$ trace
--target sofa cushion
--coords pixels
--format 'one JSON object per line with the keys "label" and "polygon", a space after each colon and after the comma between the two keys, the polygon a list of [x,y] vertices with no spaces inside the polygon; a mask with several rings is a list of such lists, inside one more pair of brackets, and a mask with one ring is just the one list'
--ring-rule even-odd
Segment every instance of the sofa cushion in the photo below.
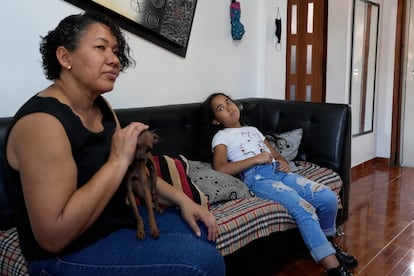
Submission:
{"label": "sofa cushion", "polygon": [[239,179],[228,174],[222,173],[217,171],[212,168],[211,164],[199,161],[188,160],[189,166],[189,175],[192,180],[208,198],[210,205],[218,202],[239,199],[244,198],[255,197],[254,193]]}
{"label": "sofa cushion", "polygon": [[195,202],[207,208],[210,206],[208,200],[204,194],[192,181],[188,174],[189,172],[189,165],[187,159],[182,155],[175,157],[164,155],[154,156],[154,160],[157,170],[158,176],[174,187],[181,190],[190,198]]}
{"label": "sofa cushion", "polygon": [[22,254],[19,246],[19,242],[17,229],[14,227],[6,231],[0,231],[0,275],[29,275],[27,271],[27,265],[25,260]]}

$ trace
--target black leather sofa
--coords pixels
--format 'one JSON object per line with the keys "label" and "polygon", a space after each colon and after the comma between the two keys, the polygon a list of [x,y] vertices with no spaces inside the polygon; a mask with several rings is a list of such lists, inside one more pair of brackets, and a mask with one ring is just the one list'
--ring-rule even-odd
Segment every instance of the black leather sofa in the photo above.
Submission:
{"label": "black leather sofa", "polygon": [[[337,218],[338,225],[344,223],[348,218],[351,152],[351,114],[350,107],[345,104],[330,104],[289,101],[263,98],[246,98],[237,101],[242,107],[242,114],[247,123],[256,126],[263,131],[272,131],[281,132],[291,130],[299,127],[303,128],[303,135],[299,151],[298,158],[329,168],[338,173],[342,180],[343,186],[340,195],[342,205]],[[189,159],[204,161],[202,145],[201,103],[187,103],[170,105],[116,109],[122,126],[131,121],[142,121],[157,129],[157,133],[164,139],[154,148],[154,154],[176,155],[181,154]],[[280,260],[302,247],[297,229],[286,231],[278,232],[252,242],[239,250],[225,257],[228,267],[228,274],[245,275],[252,266],[257,276],[260,271],[259,267],[266,271],[266,266],[271,268]],[[13,225],[12,213],[5,191],[5,186],[2,172],[1,171],[0,184],[0,230],[5,230]],[[2,154],[0,158],[4,158],[4,135],[11,118],[0,118],[0,147]],[[273,252],[270,256],[267,252]]]}

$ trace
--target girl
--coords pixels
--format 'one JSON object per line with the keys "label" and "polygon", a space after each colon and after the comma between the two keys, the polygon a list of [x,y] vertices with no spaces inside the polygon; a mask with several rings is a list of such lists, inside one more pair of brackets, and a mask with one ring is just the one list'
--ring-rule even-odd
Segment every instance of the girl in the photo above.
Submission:
{"label": "girl", "polygon": [[335,194],[327,187],[290,172],[288,163],[269,143],[257,128],[250,126],[245,126],[240,123],[240,110],[230,97],[222,93],[214,93],[207,98],[203,105],[205,117],[205,124],[210,130],[205,137],[210,137],[213,156],[213,167],[218,171],[234,175],[239,175],[249,188],[259,197],[276,201],[284,206],[296,221],[302,237],[314,260],[318,262],[328,271],[328,275],[353,275],[347,270],[357,266],[357,260],[353,257],[328,240],[327,236],[332,239],[336,232],[335,222],[338,202]]}

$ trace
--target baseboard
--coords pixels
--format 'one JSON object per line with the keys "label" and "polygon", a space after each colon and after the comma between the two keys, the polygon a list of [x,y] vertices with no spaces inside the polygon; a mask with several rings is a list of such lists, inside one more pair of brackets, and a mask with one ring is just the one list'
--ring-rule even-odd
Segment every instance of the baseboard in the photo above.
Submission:
{"label": "baseboard", "polygon": [[365,171],[366,169],[378,166],[389,166],[389,160],[388,158],[376,157],[375,158],[362,163],[356,166],[351,168],[351,177],[355,175],[359,175]]}

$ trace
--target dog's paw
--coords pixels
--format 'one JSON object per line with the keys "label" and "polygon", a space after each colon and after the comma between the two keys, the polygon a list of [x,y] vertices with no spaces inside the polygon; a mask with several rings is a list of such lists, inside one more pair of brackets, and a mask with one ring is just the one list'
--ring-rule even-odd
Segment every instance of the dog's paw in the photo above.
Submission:
{"label": "dog's paw", "polygon": [[151,234],[152,237],[157,239],[158,237],[159,239],[160,234],[159,230],[153,230],[152,229]]}
{"label": "dog's paw", "polygon": [[138,240],[143,240],[145,237],[145,232],[143,231],[137,231],[137,235],[136,236]]}

